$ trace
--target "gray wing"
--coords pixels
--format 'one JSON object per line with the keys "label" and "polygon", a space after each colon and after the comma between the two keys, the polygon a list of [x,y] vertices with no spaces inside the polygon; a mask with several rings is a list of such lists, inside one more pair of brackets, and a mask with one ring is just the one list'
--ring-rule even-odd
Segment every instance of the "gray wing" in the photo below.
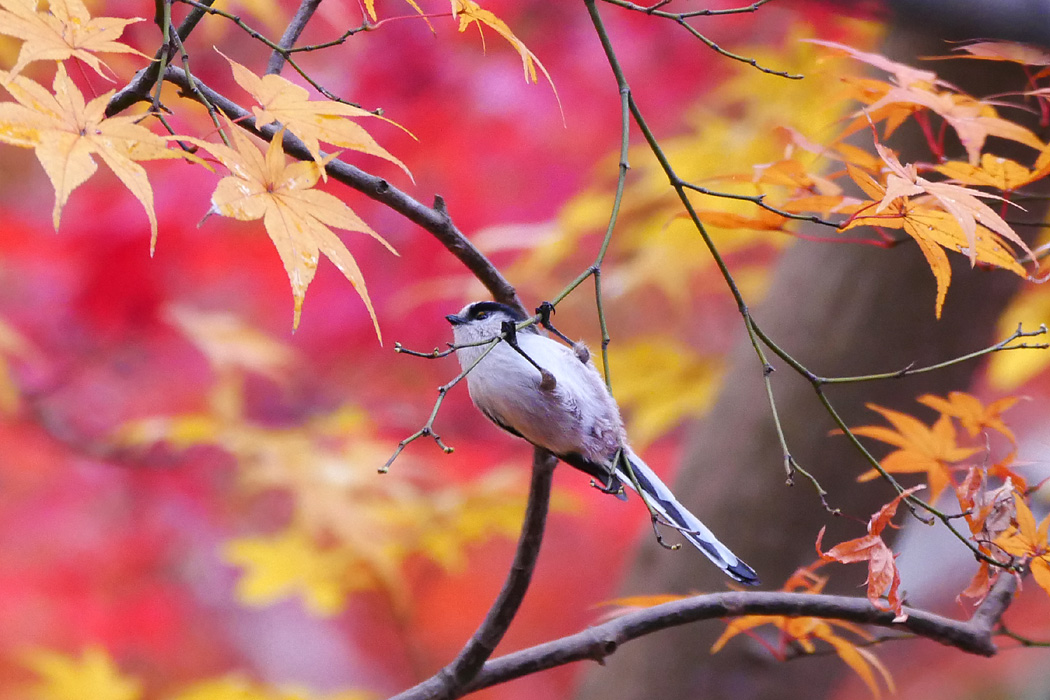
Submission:
{"label": "gray wing", "polygon": [[499,427],[511,434],[517,437],[521,438],[525,437],[522,434],[505,422],[499,414],[487,408],[483,408],[479,406],[479,410],[491,421]]}

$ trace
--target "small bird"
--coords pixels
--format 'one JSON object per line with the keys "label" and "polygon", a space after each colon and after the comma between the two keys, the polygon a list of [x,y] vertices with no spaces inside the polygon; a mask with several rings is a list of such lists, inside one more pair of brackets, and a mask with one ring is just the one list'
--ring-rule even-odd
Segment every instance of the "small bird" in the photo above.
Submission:
{"label": "small bird", "polygon": [[[623,484],[640,492],[653,511],[684,536],[734,580],[751,585],[759,585],[757,574],[718,540],[703,523],[679,503],[671,491],[629,447],[619,408],[583,345],[570,348],[539,333],[534,324],[514,332],[515,325],[529,319],[517,309],[494,301],[479,301],[466,305],[459,313],[445,316],[453,329],[457,357],[464,370],[473,367],[466,376],[469,392],[474,405],[497,426],[550,452],[564,462],[592,476],[602,490],[624,499]],[[503,335],[505,339],[488,351],[489,342]],[[620,454],[629,462],[630,470],[625,470]]]}

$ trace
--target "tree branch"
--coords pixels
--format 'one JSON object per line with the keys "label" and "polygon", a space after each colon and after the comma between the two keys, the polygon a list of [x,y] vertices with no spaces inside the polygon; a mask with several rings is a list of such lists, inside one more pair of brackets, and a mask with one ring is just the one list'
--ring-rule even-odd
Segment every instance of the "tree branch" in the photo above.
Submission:
{"label": "tree branch", "polygon": [[732,592],[700,595],[633,612],[569,636],[506,655],[487,662],[464,690],[471,692],[527,675],[577,661],[594,660],[601,663],[624,643],[660,630],[704,620],[751,615],[784,615],[792,617],[817,617],[872,625],[914,634],[976,655],[993,656],[998,652],[993,640],[999,620],[1008,606],[1017,587],[1017,577],[1003,573],[986,599],[969,621],[959,621],[924,611],[905,607],[908,618],[902,622],[894,622],[894,612],[877,609],[865,598],[780,592]]}
{"label": "tree branch", "polygon": [[[454,224],[441,197],[436,195],[433,207],[428,207],[383,179],[368,173],[338,159],[334,159],[325,167],[330,177],[387,206],[423,228],[436,238],[482,282],[496,300],[524,310],[514,288],[485,256],[478,250]],[[168,65],[161,78],[180,87],[189,98],[199,100],[201,96],[242,128],[268,141],[277,133],[278,127],[272,124],[257,129],[252,114],[230,99],[215,91],[197,79],[191,78],[179,67]],[[139,72],[130,84],[116,93],[111,99],[106,111],[107,115],[117,114],[139,101],[149,101],[149,90],[153,82],[141,79],[148,69]],[[303,143],[292,134],[286,131],[283,138],[284,152],[300,160],[307,161],[314,160]]]}
{"label": "tree branch", "polygon": [[[281,38],[278,45],[285,51],[293,47],[320,4],[321,0],[303,0]],[[271,54],[265,74],[279,74],[287,59],[287,54],[275,49]]]}
{"label": "tree branch", "polygon": [[536,447],[533,460],[531,484],[524,522],[513,562],[503,587],[482,623],[453,662],[422,683],[396,696],[394,700],[417,700],[433,698],[450,699],[466,694],[466,684],[474,678],[498,645],[514,618],[528,588],[541,546],[549,504],[553,474],[557,461],[549,452]]}

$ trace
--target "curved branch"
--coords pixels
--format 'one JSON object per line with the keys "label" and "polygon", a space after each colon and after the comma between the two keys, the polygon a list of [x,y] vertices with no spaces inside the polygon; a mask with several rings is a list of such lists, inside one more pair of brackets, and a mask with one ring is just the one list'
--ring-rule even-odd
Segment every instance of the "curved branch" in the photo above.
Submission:
{"label": "curved branch", "polygon": [[[436,194],[434,205],[430,208],[383,179],[370,174],[338,159],[334,159],[325,167],[330,177],[387,206],[423,228],[436,238],[482,282],[496,300],[524,311],[514,288],[495,267],[466,237],[454,224],[441,197]],[[201,97],[243,128],[269,142],[277,132],[279,128],[273,124],[257,129],[253,115],[239,105],[196,79],[189,76],[179,67],[168,65],[161,78],[179,86],[188,97],[199,101]],[[129,85],[116,93],[105,110],[108,116],[119,113],[137,102],[149,100],[149,89],[153,83],[142,79],[149,68],[139,72]],[[313,159],[303,143],[292,134],[285,132],[283,143],[286,153],[300,160],[309,161]]]}
{"label": "curved branch", "polygon": [[873,625],[911,633],[976,655],[991,656],[998,652],[992,638],[997,633],[998,621],[1009,605],[1017,586],[1017,577],[1004,574],[969,621],[958,621],[928,612],[904,607],[908,617],[902,622],[895,622],[894,612],[877,609],[865,598],[780,592],[732,592],[700,595],[633,612],[569,636],[506,655],[487,662],[465,691],[472,692],[523,676],[581,660],[594,660],[601,663],[624,643],[657,631],[702,620],[750,615],[784,615],[794,617],[815,617]]}
{"label": "curved branch", "polygon": [[454,661],[426,681],[396,696],[394,700],[420,700],[424,698],[455,698],[467,693],[466,686],[478,673],[503,637],[514,618],[528,588],[541,546],[549,504],[553,474],[557,461],[548,451],[536,447],[533,460],[529,498],[522,529],[514,559],[502,589],[492,605],[486,617]]}

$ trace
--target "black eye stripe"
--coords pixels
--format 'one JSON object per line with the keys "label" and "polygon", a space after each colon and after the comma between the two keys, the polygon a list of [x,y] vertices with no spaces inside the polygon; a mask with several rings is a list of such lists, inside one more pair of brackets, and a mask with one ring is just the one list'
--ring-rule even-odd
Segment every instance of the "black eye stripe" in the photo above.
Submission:
{"label": "black eye stripe", "polygon": [[526,320],[527,316],[519,312],[515,309],[507,305],[492,301],[483,301],[472,304],[465,315],[469,320],[480,320],[485,318],[492,313],[503,313],[516,322],[520,322]]}

